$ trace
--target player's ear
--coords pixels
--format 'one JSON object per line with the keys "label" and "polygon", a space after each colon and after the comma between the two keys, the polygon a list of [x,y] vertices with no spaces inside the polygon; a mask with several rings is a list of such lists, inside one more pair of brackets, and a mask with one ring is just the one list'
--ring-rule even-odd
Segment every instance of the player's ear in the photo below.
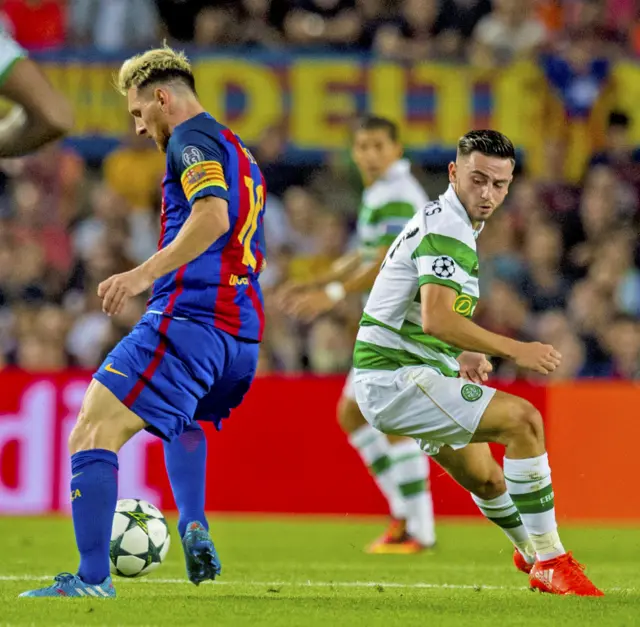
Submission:
{"label": "player's ear", "polygon": [[457,169],[456,164],[453,160],[452,162],[450,162],[448,166],[449,182],[453,184],[455,184],[457,175]]}
{"label": "player's ear", "polygon": [[154,91],[154,98],[161,108],[166,107],[168,100],[166,91],[160,88],[156,88]]}

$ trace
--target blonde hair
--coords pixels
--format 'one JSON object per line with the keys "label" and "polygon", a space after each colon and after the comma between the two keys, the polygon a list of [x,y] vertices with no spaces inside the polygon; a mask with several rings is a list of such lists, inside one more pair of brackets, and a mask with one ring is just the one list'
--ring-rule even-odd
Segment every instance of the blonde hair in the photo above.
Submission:
{"label": "blonde hair", "polygon": [[141,88],[153,82],[161,80],[169,80],[173,78],[181,77],[194,89],[194,82],[192,69],[188,59],[183,51],[177,51],[165,44],[162,48],[151,49],[144,53],[131,57],[123,63],[115,80],[116,88],[122,95],[126,95],[131,87]]}

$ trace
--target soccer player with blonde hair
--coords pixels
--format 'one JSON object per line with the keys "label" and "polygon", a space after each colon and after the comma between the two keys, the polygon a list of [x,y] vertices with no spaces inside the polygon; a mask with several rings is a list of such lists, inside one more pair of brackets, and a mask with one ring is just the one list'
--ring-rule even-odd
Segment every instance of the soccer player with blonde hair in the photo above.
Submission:
{"label": "soccer player with blonde hair", "polygon": [[263,301],[258,280],[264,260],[263,214],[266,189],[260,169],[240,139],[206,112],[198,100],[192,69],[185,55],[165,46],[134,57],[122,64],[117,80],[118,89],[126,98],[138,134],[150,136],[168,158],[162,187],[161,234],[157,253],[136,268],[104,280],[97,289],[106,313],[117,316],[129,299],[153,287],[146,313],[128,336],[113,349],[93,377],[70,438],[72,513],[80,561],[77,574],[60,573],[51,586],[22,594],[31,597],[115,597],[115,591],[109,572],[109,543],[117,496],[118,450],[143,428],[163,439],[166,465],[180,517],[178,525],[189,579],[196,585],[221,573],[220,561],[209,533],[205,512],[206,439],[198,421],[212,421],[217,427],[244,398],[255,373],[264,324]]}

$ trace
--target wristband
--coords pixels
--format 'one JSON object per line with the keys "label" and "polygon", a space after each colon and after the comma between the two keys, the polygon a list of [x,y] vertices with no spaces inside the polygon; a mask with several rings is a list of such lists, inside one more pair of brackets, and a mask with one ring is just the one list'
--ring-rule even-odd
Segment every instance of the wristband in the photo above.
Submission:
{"label": "wristband", "polygon": [[332,302],[336,303],[344,299],[346,295],[346,291],[343,284],[339,281],[335,281],[330,283],[325,286],[325,292],[326,294]]}

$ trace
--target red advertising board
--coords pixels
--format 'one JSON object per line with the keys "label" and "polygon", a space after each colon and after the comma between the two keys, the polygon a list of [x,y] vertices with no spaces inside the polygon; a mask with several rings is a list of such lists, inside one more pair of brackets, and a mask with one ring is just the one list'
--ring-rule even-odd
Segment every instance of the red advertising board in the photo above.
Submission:
{"label": "red advertising board", "polygon": [[[357,455],[348,444],[335,419],[335,407],[344,382],[341,377],[270,376],[257,379],[245,401],[224,424],[221,433],[206,425],[209,444],[207,487],[207,508],[217,511],[328,514],[386,514],[384,501]],[[90,375],[82,372],[68,372],[45,376],[4,370],[0,378],[0,513],[42,513],[68,510],[69,465],[66,442],[79,408]],[[121,496],[145,498],[168,512],[175,508],[164,466],[161,441],[143,432],[125,446],[120,454],[119,490]],[[432,484],[436,513],[442,515],[478,515],[470,497],[436,466],[432,465]],[[516,392],[526,396],[543,411],[546,397],[545,388],[518,386]]]}

